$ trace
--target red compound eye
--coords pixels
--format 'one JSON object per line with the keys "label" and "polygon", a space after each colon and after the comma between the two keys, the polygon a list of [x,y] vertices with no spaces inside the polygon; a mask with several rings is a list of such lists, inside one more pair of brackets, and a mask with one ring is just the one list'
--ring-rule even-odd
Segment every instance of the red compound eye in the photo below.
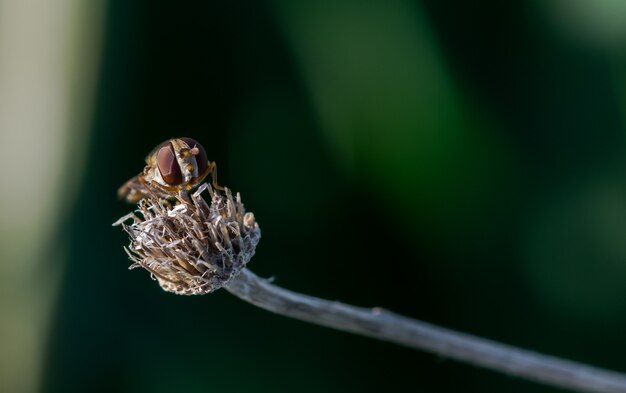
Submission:
{"label": "red compound eye", "polygon": [[183,137],[185,138],[181,138],[189,147],[191,149],[195,147],[199,150],[199,154],[195,155],[198,171],[199,176],[205,173],[208,166],[208,159],[205,151],[202,145],[193,139],[188,137]]}
{"label": "red compound eye", "polygon": [[182,184],[183,180],[183,177],[181,169],[176,159],[175,153],[171,143],[168,143],[159,149],[156,157],[158,169],[164,181],[168,184],[173,186]]}

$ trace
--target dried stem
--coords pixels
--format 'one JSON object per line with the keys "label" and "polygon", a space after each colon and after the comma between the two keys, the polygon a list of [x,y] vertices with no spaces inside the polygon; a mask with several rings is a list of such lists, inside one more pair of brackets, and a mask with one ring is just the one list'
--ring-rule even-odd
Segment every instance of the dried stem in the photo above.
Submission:
{"label": "dried stem", "polygon": [[[626,393],[626,375],[536,353],[454,331],[402,316],[378,308],[367,309],[329,301],[285,290],[259,278],[245,267],[252,257],[261,234],[259,226],[251,212],[246,213],[239,194],[234,197],[230,191],[214,192],[209,185],[203,184],[191,196],[184,193],[175,196],[175,204],[150,195],[140,201],[136,211],[121,218],[113,225],[120,225],[129,234],[131,241],[126,251],[134,263],[131,267],[142,267],[151,273],[164,290],[185,295],[197,295],[209,293],[222,287],[244,300],[272,312],[314,323],[422,350],[503,373],[554,386],[582,392]],[[207,189],[211,197],[211,204],[207,203],[201,195]]]}
{"label": "dried stem", "polygon": [[225,288],[234,295],[252,304],[272,312],[297,319],[402,345],[500,372],[557,387],[565,388],[580,392],[598,392],[609,393],[626,392],[626,375],[593,367],[579,363],[537,353],[451,330],[399,315],[379,308],[367,309],[321,299],[286,290],[261,279],[248,269],[244,269]]}

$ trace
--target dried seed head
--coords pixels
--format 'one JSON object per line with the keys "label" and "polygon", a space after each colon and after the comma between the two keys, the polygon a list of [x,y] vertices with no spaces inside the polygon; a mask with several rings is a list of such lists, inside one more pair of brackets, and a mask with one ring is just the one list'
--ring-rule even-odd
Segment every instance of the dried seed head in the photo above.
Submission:
{"label": "dried seed head", "polygon": [[[125,249],[133,263],[130,268],[142,267],[150,272],[164,290],[174,293],[188,295],[209,293],[224,286],[245,267],[253,255],[260,236],[260,229],[251,212],[246,214],[239,193],[234,200],[230,190],[226,189],[224,195],[213,191],[208,184],[203,184],[191,195],[180,193],[175,204],[155,197],[140,200],[136,211],[123,217],[112,225],[120,225],[130,235],[131,243]],[[207,189],[211,197],[210,206],[201,195]]]}

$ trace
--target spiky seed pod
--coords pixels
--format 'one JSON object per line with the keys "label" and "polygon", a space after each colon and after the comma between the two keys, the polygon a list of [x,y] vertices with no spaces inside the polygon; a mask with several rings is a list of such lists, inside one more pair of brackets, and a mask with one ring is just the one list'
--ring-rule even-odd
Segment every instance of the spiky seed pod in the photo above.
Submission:
{"label": "spiky seed pod", "polygon": [[[140,200],[136,211],[123,217],[112,225],[121,225],[123,229],[130,237],[131,243],[125,249],[133,263],[130,268],[142,267],[150,272],[164,290],[178,294],[191,295],[210,293],[224,286],[243,269],[253,256],[260,237],[260,230],[252,213],[245,213],[239,193],[235,199],[227,188],[224,193],[214,192],[208,184],[202,184],[192,196],[183,191],[178,195],[174,204],[157,197],[151,197]],[[207,204],[201,194],[207,190],[211,198],[211,203]]]}

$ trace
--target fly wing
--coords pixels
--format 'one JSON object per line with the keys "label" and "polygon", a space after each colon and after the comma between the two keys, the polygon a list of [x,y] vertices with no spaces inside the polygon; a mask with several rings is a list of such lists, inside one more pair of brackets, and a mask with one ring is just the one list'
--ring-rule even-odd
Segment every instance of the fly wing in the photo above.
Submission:
{"label": "fly wing", "polygon": [[150,195],[151,193],[146,183],[143,179],[143,174],[139,174],[126,182],[118,189],[118,197],[125,200],[130,203],[135,203],[146,196]]}

